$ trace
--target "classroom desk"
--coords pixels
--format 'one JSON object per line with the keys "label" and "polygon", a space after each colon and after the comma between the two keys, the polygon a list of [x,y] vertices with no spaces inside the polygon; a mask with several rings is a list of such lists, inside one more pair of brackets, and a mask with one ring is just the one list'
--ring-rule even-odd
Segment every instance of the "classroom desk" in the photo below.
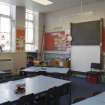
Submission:
{"label": "classroom desk", "polygon": [[0,70],[0,74],[6,74],[8,73]]}
{"label": "classroom desk", "polygon": [[36,67],[32,66],[32,67],[27,68],[21,71],[28,72],[35,72],[44,71],[48,73],[59,73],[64,74],[68,73],[69,69],[70,68],[64,68],[50,67]]}
{"label": "classroom desk", "polygon": [[21,71],[20,70],[20,74],[29,76],[32,75],[42,75],[54,77],[59,78],[68,79],[71,73],[70,68],[64,68],[60,67],[62,68],[56,67],[39,67],[31,66],[33,67],[29,67]]}
{"label": "classroom desk", "polygon": [[[35,94],[42,93],[40,92],[46,91],[51,88],[55,87],[59,87],[63,85],[64,84],[71,84],[71,82],[69,81],[58,79],[50,77],[46,77],[46,76],[39,75],[39,76],[28,78],[26,78],[18,80],[11,81],[3,83],[0,83],[0,104],[3,103],[7,102],[8,101],[12,102],[19,99],[21,97],[29,94],[33,94],[31,93]],[[16,93],[16,87],[17,85],[21,85],[24,84],[25,88],[25,92],[20,94],[16,94],[15,91]]]}
{"label": "classroom desk", "polygon": [[100,94],[87,99],[80,102],[78,102],[74,104],[71,105],[105,105],[105,92],[104,92]]}

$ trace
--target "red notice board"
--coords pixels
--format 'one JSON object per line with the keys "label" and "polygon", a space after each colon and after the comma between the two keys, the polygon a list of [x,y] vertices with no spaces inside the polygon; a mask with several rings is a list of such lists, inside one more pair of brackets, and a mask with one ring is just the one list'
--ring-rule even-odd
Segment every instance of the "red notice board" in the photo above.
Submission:
{"label": "red notice board", "polygon": [[67,42],[66,39],[67,41],[67,36],[66,36],[64,31],[60,31],[62,32],[47,32],[45,35],[45,50],[47,51],[51,50],[49,51],[66,51],[67,46]]}
{"label": "red notice board", "polygon": [[45,36],[45,49],[48,50],[52,50],[54,47],[54,38],[50,33],[46,33]]}

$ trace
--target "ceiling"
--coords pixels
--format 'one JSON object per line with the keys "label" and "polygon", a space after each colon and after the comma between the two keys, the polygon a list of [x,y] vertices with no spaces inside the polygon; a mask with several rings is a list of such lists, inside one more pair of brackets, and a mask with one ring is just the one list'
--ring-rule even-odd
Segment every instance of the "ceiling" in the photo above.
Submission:
{"label": "ceiling", "polygon": [[[50,12],[58,10],[66,9],[72,7],[80,6],[81,2],[81,0],[49,0],[53,2],[55,2],[51,5],[47,6],[43,6],[37,3],[33,2],[31,1],[33,0],[0,0],[1,1],[9,2],[17,5],[18,6],[24,6],[30,9],[32,9],[36,11],[43,12],[43,13]],[[83,3],[84,5],[93,3],[98,2],[100,2],[105,1],[105,0],[83,0]]]}

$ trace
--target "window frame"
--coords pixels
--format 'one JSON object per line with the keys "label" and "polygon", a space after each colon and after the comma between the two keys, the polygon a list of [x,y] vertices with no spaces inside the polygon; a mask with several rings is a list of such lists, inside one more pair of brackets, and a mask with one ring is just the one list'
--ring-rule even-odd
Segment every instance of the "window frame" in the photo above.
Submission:
{"label": "window frame", "polygon": [[[26,29],[30,29],[32,28],[27,28],[26,25],[26,21],[27,23],[30,22],[33,24],[33,41],[30,43],[26,42],[26,37],[25,40],[25,52],[34,52],[35,50],[35,48],[32,50],[26,50],[26,46],[27,44],[31,45],[35,47],[35,16],[34,12],[30,10],[26,9],[25,14],[25,38],[26,36]],[[33,20],[26,19],[26,12],[28,14],[32,14],[33,16]],[[27,11],[31,11],[31,13],[29,12]]]}
{"label": "window frame", "polygon": [[[0,2],[0,5],[5,5],[9,7],[10,9],[10,15],[2,14],[0,12],[0,22],[1,20],[1,18],[5,18],[10,19],[10,34],[9,32],[10,36],[10,40],[9,38],[10,45],[10,49],[8,50],[3,50],[3,52],[12,52],[12,48],[13,50],[12,45],[12,35],[13,37],[12,32],[12,25],[14,21],[12,15],[12,5],[10,4]],[[0,33],[2,33],[1,30],[0,28]],[[0,23],[1,25],[1,22]]]}

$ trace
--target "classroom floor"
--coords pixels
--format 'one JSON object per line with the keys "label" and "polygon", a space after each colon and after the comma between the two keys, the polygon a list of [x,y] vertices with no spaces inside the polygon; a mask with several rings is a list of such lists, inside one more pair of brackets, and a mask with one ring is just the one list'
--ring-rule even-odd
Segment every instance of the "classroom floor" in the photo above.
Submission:
{"label": "classroom floor", "polygon": [[80,97],[85,97],[86,98],[91,97],[94,92],[101,92],[105,91],[105,83],[99,83],[95,84],[89,83],[85,78],[73,77],[72,77],[68,80],[72,81],[72,94],[71,92],[72,96],[72,102],[73,102],[75,98]]}

